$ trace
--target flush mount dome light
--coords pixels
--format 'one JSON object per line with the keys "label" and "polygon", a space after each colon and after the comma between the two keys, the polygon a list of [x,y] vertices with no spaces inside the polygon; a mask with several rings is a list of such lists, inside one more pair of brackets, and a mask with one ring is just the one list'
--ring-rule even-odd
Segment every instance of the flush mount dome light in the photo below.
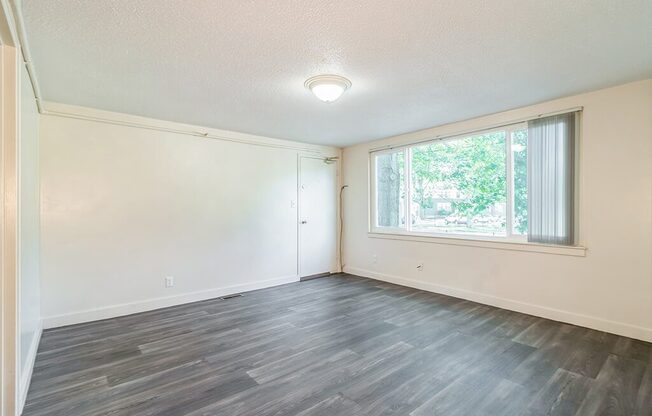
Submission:
{"label": "flush mount dome light", "polygon": [[326,102],[332,102],[336,100],[352,85],[350,81],[342,76],[334,75],[320,75],[309,78],[304,84],[319,100]]}

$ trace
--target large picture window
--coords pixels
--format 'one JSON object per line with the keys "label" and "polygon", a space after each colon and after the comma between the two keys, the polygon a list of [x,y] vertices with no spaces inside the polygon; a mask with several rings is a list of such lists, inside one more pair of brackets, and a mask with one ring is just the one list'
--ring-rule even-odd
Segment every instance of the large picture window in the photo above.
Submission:
{"label": "large picture window", "polygon": [[571,113],[464,135],[435,140],[372,153],[372,231],[447,236],[472,237],[569,245],[574,244],[574,175],[575,115]]}

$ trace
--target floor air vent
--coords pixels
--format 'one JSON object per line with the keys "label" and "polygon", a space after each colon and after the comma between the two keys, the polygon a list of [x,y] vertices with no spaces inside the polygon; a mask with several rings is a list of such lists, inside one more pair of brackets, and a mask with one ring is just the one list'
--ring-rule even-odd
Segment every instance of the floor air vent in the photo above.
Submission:
{"label": "floor air vent", "polygon": [[222,297],[219,298],[222,300],[226,300],[234,298],[240,297],[244,296],[241,294],[231,294],[233,295],[229,295]]}

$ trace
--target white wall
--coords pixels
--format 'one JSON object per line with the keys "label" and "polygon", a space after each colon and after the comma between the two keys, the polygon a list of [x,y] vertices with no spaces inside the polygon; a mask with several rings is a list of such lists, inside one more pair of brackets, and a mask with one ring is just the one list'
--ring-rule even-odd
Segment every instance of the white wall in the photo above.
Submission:
{"label": "white wall", "polygon": [[[349,185],[344,198],[345,231],[344,236],[344,261],[348,272],[456,296],[537,315],[652,341],[652,79],[544,103],[525,108],[350,147],[344,150],[344,183]],[[587,250],[585,258],[541,253],[373,238],[368,237],[368,150],[381,145],[406,142],[472,129],[576,106],[584,106],[580,155],[580,237]],[[415,269],[419,261],[426,263],[422,273]]]}
{"label": "white wall", "polygon": [[19,285],[20,361],[20,376],[21,404],[26,394],[41,332],[40,291],[39,263],[40,259],[40,202],[39,179],[39,141],[38,132],[39,116],[31,84],[25,66],[21,64],[20,81],[19,184],[19,233],[18,237],[19,251],[18,269]]}
{"label": "white wall", "polygon": [[[301,144],[283,141],[283,149],[49,115],[41,117],[42,279],[42,311],[46,327],[86,321],[268,286],[297,280],[297,207],[290,203],[297,200],[297,165],[299,150],[290,148]],[[175,287],[164,288],[164,276],[175,276]],[[337,149],[321,148],[322,152],[334,155]]]}

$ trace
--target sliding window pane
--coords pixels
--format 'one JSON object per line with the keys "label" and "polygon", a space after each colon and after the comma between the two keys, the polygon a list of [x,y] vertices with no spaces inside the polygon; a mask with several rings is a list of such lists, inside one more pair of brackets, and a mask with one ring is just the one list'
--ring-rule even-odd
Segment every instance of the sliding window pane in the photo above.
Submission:
{"label": "sliding window pane", "polygon": [[464,138],[439,141],[411,148],[411,190],[412,200],[410,212],[411,230],[419,232],[424,232],[494,236],[506,236],[506,135],[503,130]]}
{"label": "sliding window pane", "polygon": [[405,152],[402,150],[397,152],[380,154],[375,156],[376,178],[375,176],[376,192],[376,226],[381,227],[404,228],[405,224]]}
{"label": "sliding window pane", "polygon": [[528,227],[528,210],[527,187],[527,143],[528,131],[526,129],[512,131],[512,146],[513,192],[513,198],[514,202],[513,209],[512,233],[518,235],[527,235]]}

